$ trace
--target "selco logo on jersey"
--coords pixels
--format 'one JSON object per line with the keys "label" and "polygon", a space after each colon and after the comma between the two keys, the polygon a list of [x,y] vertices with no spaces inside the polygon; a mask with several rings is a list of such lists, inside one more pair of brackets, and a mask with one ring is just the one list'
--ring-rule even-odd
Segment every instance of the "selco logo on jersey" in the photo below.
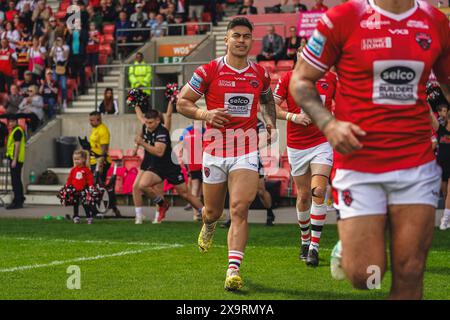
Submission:
{"label": "selco logo on jersey", "polygon": [[250,117],[251,109],[253,102],[254,98],[254,94],[236,93],[225,93],[225,107],[227,110],[229,115],[233,117]]}
{"label": "selco logo on jersey", "polygon": [[407,104],[413,104],[417,103],[418,95],[418,85],[424,69],[424,63],[421,61],[395,60],[382,60],[380,61],[374,61],[373,68],[374,79],[373,96],[373,100],[374,104],[394,105]]}
{"label": "selco logo on jersey", "polygon": [[381,76],[383,80],[389,83],[396,84],[405,84],[410,82],[415,78],[415,74],[414,70],[411,69],[406,67],[393,67],[383,71]]}

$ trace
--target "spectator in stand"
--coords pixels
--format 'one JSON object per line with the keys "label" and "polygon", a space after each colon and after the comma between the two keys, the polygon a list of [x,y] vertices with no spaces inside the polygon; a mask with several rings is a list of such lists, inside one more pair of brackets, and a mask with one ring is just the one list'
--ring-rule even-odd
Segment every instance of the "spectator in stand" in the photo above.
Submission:
{"label": "spectator in stand", "polygon": [[[151,87],[152,79],[152,67],[146,64],[143,58],[143,54],[140,52],[138,52],[133,66],[129,68],[129,81],[132,89],[146,87]],[[149,89],[143,89],[144,92],[150,95],[152,91]]]}
{"label": "spectator in stand", "polygon": [[87,45],[86,50],[88,61],[88,66],[90,66],[91,70],[95,70],[95,66],[99,64],[99,59],[100,33],[96,28],[96,26],[94,22],[90,22],[89,27],[89,36]]}
{"label": "spectator in stand", "polygon": [[11,49],[16,50],[17,43],[20,41],[20,35],[18,31],[14,29],[13,23],[9,21],[7,21],[5,25],[5,30],[1,35],[0,39],[7,39],[11,48]]}
{"label": "spectator in stand", "polygon": [[316,0],[316,4],[311,8],[311,11],[320,11],[324,12],[328,10],[328,8],[327,6],[323,4],[323,0]]}
{"label": "spectator in stand", "polygon": [[205,1],[203,0],[189,0],[189,16],[190,20],[194,20],[199,21],[201,20],[204,9],[204,5]]}
{"label": "spectator in stand", "polygon": [[111,88],[106,88],[104,94],[104,98],[99,107],[99,111],[101,114],[118,115],[119,113],[118,104],[114,97],[113,89]]}
{"label": "spectator in stand", "polygon": [[15,51],[10,48],[8,40],[5,38],[0,40],[0,92],[8,92],[8,88],[10,88],[13,81],[13,69],[17,60],[17,55]]}
{"label": "spectator in stand", "polygon": [[27,70],[24,74],[24,80],[22,84],[20,86],[20,92],[24,97],[28,96],[28,91],[29,87],[36,85],[37,85],[37,83],[31,71]]}
{"label": "spectator in stand", "polygon": [[184,35],[186,34],[185,27],[179,24],[181,24],[185,21],[183,21],[183,16],[180,14],[176,14],[175,17],[174,24],[178,24],[179,25],[174,26],[169,24],[169,28],[168,33],[169,36],[179,36]]}
{"label": "spectator in stand", "polygon": [[302,4],[300,0],[292,0],[294,8],[294,13],[303,12],[304,12],[308,11],[307,6],[303,4]]}
{"label": "spectator in stand", "polygon": [[79,10],[80,17],[81,21],[81,28],[85,30],[88,30],[89,28],[89,14],[86,9],[86,5],[83,0],[73,0],[73,6],[74,6],[79,8],[74,10]]}
{"label": "spectator in stand", "polygon": [[154,28],[152,27],[157,24],[156,17],[156,12],[152,11],[150,11],[149,14],[149,18],[146,24],[146,27],[150,28]]}
{"label": "spectator in stand", "polygon": [[238,15],[254,15],[258,14],[258,11],[256,7],[254,5],[253,7],[254,1],[252,0],[244,0],[243,5],[239,8],[238,13]]}
{"label": "spectator in stand", "polygon": [[20,36],[20,40],[16,44],[17,60],[17,64],[16,64],[18,72],[18,76],[19,80],[23,80],[25,71],[27,71],[29,66],[29,59],[28,50],[31,45],[32,45],[32,41],[31,34],[28,29],[25,28],[21,31]]}
{"label": "spectator in stand", "polygon": [[97,30],[101,30],[103,25],[103,18],[100,12],[96,11],[93,6],[88,6],[87,8],[87,12],[89,17],[89,21],[92,22],[94,22]]}
{"label": "spectator in stand", "polygon": [[274,60],[276,63],[284,57],[284,46],[282,37],[275,33],[275,27],[272,25],[267,28],[268,34],[263,37],[263,43],[262,52],[257,57],[257,62],[264,61],[270,61]]}
{"label": "spectator in stand", "polygon": [[86,29],[82,29],[80,23],[75,22],[73,26],[68,24],[68,30],[69,32],[67,42],[71,50],[70,55],[69,61],[71,77],[75,79],[79,79],[79,86],[78,90],[80,94],[85,94],[86,90],[86,79],[84,69],[86,61],[86,47],[88,40],[88,32]]}
{"label": "spectator in stand", "polygon": [[293,60],[296,61],[297,55],[297,50],[300,46],[301,44],[302,38],[298,37],[297,35],[297,31],[296,27],[292,26],[291,26],[289,30],[289,35],[290,36],[285,39],[285,59],[289,60]]}
{"label": "spectator in stand", "polygon": [[126,0],[119,0],[115,8],[117,15],[119,15],[121,11],[125,11],[127,14],[127,16],[131,16],[134,13],[135,9],[133,6],[134,5]]}
{"label": "spectator in stand", "polygon": [[33,10],[34,10],[35,6],[36,6],[37,2],[36,0],[19,0],[16,6],[16,10],[20,12],[24,12],[28,6],[28,9]]}
{"label": "spectator in stand", "polygon": [[31,8],[30,3],[25,3],[19,15],[20,19],[20,21],[28,30],[32,31],[33,29],[33,23],[32,18],[33,12]]}
{"label": "spectator in stand", "polygon": [[32,72],[35,78],[39,80],[42,78],[45,67],[45,63],[47,52],[45,48],[41,44],[39,36],[35,35],[32,41],[32,46],[28,49],[29,64],[29,68],[28,70]]}
{"label": "spectator in stand", "polygon": [[6,20],[12,22],[15,16],[19,14],[19,10],[18,12],[15,8],[15,1],[9,1],[9,4],[8,9],[5,14]]}
{"label": "spectator in stand", "polygon": [[43,112],[44,104],[43,97],[38,94],[38,87],[35,85],[33,85],[28,88],[27,92],[29,97],[24,98],[19,107],[19,111],[18,116],[26,118],[30,120],[29,125],[31,131],[35,132],[44,118],[44,110]]}
{"label": "spectator in stand", "polygon": [[187,0],[175,0],[173,1],[176,7],[175,13],[178,14],[180,14],[183,18],[184,21],[186,19],[186,15],[187,9],[186,4]]}
{"label": "spectator in stand", "polygon": [[165,36],[166,32],[167,32],[168,26],[167,22],[164,20],[164,16],[162,14],[158,14],[156,17],[156,24],[154,24],[151,30],[153,38],[154,37],[160,37]]}
{"label": "spectator in stand", "polygon": [[100,5],[101,3],[100,13],[103,19],[103,22],[106,23],[115,23],[117,16],[116,12],[112,6],[107,4],[106,0],[101,0]]}
{"label": "spectator in stand", "polygon": [[117,43],[119,46],[119,55],[123,58],[127,56],[128,56],[129,51],[129,47],[123,45],[127,43],[131,40],[130,31],[121,31],[125,29],[130,29],[132,26],[130,21],[128,21],[127,15],[125,11],[121,11],[119,15],[119,21],[115,23],[117,24],[115,25],[116,35],[115,33]]}
{"label": "spectator in stand", "polygon": [[58,83],[58,87],[62,90],[62,108],[64,111],[67,107],[67,77],[66,79],[68,61],[70,52],[70,49],[68,45],[64,43],[63,37],[57,37],[57,38],[50,52],[50,57],[52,58],[53,76],[54,80]]}
{"label": "spectator in stand", "polygon": [[[135,5],[136,11],[131,17],[130,20],[132,24],[132,28],[136,29],[140,29],[144,28],[148,19],[147,13],[143,12],[143,3],[139,3]],[[149,36],[149,32],[139,30],[135,31],[132,31],[132,42],[137,43],[139,43],[148,40]]]}
{"label": "spectator in stand", "polygon": [[19,107],[24,98],[20,93],[19,89],[16,84],[12,84],[10,87],[10,93],[7,100],[6,105],[6,113],[9,114],[14,114],[18,113],[19,109]]}
{"label": "spectator in stand", "polygon": [[46,108],[48,120],[51,120],[56,114],[56,104],[58,93],[58,86],[57,82],[53,78],[53,72],[51,69],[47,69],[45,73],[45,78],[41,82],[39,92],[41,96],[42,94],[44,105],[45,110]]}
{"label": "spectator in stand", "polygon": [[52,16],[52,12],[51,8],[47,5],[45,0],[39,0],[32,14],[32,20],[34,24],[33,34],[34,32],[34,34],[43,35],[42,29],[43,30],[48,24],[48,22],[51,16]]}
{"label": "spectator in stand", "polygon": [[45,28],[43,34],[42,43],[46,48],[47,51],[50,51],[53,46],[55,41],[57,37],[57,22],[55,17],[50,17],[48,25]]}

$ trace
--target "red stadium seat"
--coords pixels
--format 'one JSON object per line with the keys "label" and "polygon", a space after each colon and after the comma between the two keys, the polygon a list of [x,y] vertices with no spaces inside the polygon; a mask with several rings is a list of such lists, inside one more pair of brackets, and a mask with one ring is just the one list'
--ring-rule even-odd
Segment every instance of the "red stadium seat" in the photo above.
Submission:
{"label": "red stadium seat", "polygon": [[136,156],[137,157],[129,156],[124,156],[123,159],[123,167],[124,167],[128,170],[132,168],[133,167],[139,168],[142,160],[141,159],[140,157]]}
{"label": "red stadium seat", "polygon": [[120,149],[109,149],[108,154],[110,157],[112,161],[121,160],[122,160],[124,156],[123,155],[123,151]]}
{"label": "red stadium seat", "polygon": [[145,150],[141,148],[139,148],[137,152],[137,156],[142,160],[143,160],[145,152]]}
{"label": "red stadium seat", "polygon": [[292,60],[279,60],[277,64],[277,70],[280,71],[288,71],[292,70],[294,65],[294,61]]}
{"label": "red stadium seat", "polygon": [[273,73],[276,69],[275,61],[263,61],[259,62],[259,65],[265,68],[269,73]]}
{"label": "red stadium seat", "polygon": [[199,30],[199,26],[196,24],[187,24],[186,27],[186,34],[189,35],[195,35],[197,34]]}

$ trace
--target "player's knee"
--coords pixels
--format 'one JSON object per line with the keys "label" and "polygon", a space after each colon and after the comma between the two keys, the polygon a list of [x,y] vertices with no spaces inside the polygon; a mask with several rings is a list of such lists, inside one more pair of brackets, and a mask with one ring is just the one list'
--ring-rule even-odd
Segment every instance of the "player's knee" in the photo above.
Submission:
{"label": "player's knee", "polygon": [[233,218],[239,219],[246,220],[248,215],[248,211],[250,204],[248,201],[235,201],[231,203],[230,208],[231,214]]}
{"label": "player's knee", "polygon": [[213,218],[217,218],[221,216],[222,215],[222,211],[217,210],[216,208],[208,207],[205,206],[203,210],[203,211],[207,218],[208,217]]}
{"label": "player's knee", "polygon": [[301,190],[303,191],[298,191],[297,202],[299,205],[304,206],[310,206],[311,202],[311,196],[310,192]]}
{"label": "player's knee", "polygon": [[[326,188],[323,188],[319,186],[315,187],[314,186],[311,190],[311,196],[315,198],[315,202],[318,204],[322,204],[325,197],[326,192]],[[317,203],[320,202],[321,200],[321,203]]]}
{"label": "player's knee", "polygon": [[406,280],[413,280],[421,278],[423,274],[424,270],[424,263],[422,259],[415,257],[408,257],[395,262],[395,268],[397,271],[395,275]]}

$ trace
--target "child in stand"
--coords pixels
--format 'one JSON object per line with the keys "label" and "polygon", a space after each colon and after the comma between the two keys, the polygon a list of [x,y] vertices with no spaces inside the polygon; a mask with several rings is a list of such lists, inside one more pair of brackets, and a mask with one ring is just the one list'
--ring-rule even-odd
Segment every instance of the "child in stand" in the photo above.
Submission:
{"label": "child in stand", "polygon": [[[87,165],[87,155],[85,151],[81,150],[76,150],[73,155],[74,166],[71,170],[67,181],[66,186],[73,185],[78,192],[78,196],[74,204],[74,210],[73,221],[76,225],[80,223],[79,212],[80,198],[79,194],[87,187],[93,186],[94,182],[93,174],[92,173]],[[92,215],[92,208],[88,205],[82,204],[86,214],[88,224],[92,224],[93,220]]]}

